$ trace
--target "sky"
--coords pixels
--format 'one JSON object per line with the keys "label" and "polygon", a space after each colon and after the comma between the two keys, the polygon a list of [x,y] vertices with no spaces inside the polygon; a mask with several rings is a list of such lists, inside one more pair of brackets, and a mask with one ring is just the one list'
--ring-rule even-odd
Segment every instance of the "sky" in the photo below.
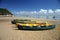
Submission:
{"label": "sky", "polygon": [[[27,15],[31,14],[32,16],[32,13],[45,13],[45,14],[48,13],[60,13],[60,0],[0,0],[0,8],[6,8],[7,9],[15,15],[19,14],[18,15],[20,14],[21,15],[25,16],[23,15],[27,14],[25,15],[29,14]],[[33,15],[36,16],[36,14]],[[43,14],[42,16],[44,16]],[[50,15],[51,14],[49,14],[49,15]],[[57,14],[55,14],[55,15],[56,15]],[[42,15],[40,15],[40,16],[41,16]],[[39,14],[38,14],[38,15],[39,15]]]}
{"label": "sky", "polygon": [[15,11],[37,11],[41,9],[54,9],[52,10],[57,9],[59,9],[60,7],[60,1],[58,0],[0,0],[0,8],[6,8],[11,11],[17,10]]}

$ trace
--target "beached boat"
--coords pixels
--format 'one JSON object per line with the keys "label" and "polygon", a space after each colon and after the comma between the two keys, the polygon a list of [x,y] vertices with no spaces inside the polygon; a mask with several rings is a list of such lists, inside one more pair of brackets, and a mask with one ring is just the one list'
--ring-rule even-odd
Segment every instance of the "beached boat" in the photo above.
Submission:
{"label": "beached boat", "polygon": [[24,21],[30,21],[32,20],[27,20],[19,19],[15,19],[10,22],[13,24],[20,23],[24,23]]}
{"label": "beached boat", "polygon": [[43,23],[38,23],[35,21],[26,21],[22,23],[21,22],[17,23],[16,22],[16,27],[17,25],[18,29],[27,29],[30,30],[28,29],[37,30],[46,30],[55,28],[55,25],[48,23],[49,22]]}

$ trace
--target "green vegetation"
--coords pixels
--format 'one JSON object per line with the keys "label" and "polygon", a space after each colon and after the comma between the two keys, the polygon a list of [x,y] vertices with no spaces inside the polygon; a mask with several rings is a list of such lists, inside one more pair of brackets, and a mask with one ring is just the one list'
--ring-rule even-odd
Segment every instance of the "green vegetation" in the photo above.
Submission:
{"label": "green vegetation", "polygon": [[0,8],[0,15],[14,15],[6,9],[2,8]]}

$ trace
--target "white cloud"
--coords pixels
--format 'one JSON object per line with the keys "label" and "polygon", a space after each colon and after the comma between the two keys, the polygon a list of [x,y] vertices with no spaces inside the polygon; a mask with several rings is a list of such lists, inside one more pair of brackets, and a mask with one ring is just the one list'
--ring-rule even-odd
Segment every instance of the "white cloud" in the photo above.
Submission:
{"label": "white cloud", "polygon": [[60,9],[53,10],[51,9],[46,10],[42,9],[39,11],[15,11],[12,13],[17,14],[29,14],[27,15],[32,14],[41,14],[39,13],[43,14],[54,13],[52,14],[59,13],[60,13]]}
{"label": "white cloud", "polygon": [[19,14],[33,14],[38,12],[36,11],[15,11],[12,13]]}
{"label": "white cloud", "polygon": [[37,13],[37,11],[32,11],[29,13]]}
{"label": "white cloud", "polygon": [[55,12],[51,9],[48,9],[48,13],[53,13]]}
{"label": "white cloud", "polygon": [[[32,17],[36,17],[45,18],[47,14],[49,17],[53,17],[54,15],[60,17],[60,13],[59,15],[60,11],[60,9],[56,9],[54,10],[50,9],[46,10],[44,9],[40,9],[40,11],[16,11],[12,12],[14,15],[19,16],[25,16],[23,17],[27,16]],[[53,14],[52,15],[52,13],[53,13]]]}
{"label": "white cloud", "polygon": [[56,13],[60,13],[60,9],[56,9],[55,12]]}
{"label": "white cloud", "polygon": [[38,12],[41,13],[45,13],[46,15],[47,11],[47,10],[42,9]]}

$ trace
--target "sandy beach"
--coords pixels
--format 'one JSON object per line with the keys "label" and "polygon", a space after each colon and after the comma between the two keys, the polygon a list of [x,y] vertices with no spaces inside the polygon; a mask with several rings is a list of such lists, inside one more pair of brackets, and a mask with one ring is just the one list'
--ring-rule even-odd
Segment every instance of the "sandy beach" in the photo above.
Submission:
{"label": "sandy beach", "polygon": [[0,17],[0,40],[60,40],[60,21],[56,21],[52,22],[55,23],[56,27],[56,28],[49,30],[40,30],[36,31],[35,29],[35,31],[29,30],[17,30],[16,26],[13,24],[11,24],[11,20],[15,18],[9,17]]}

